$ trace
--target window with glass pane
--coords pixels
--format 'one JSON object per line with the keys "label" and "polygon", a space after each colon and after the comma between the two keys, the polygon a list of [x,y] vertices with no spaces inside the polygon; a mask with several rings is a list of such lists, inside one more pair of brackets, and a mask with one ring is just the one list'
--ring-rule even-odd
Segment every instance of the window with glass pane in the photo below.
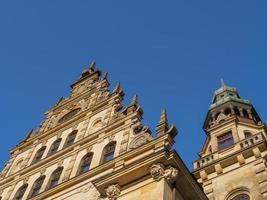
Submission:
{"label": "window with glass pane", "polygon": [[116,142],[112,142],[106,146],[105,147],[103,151],[103,163],[107,162],[113,159],[116,145]]}
{"label": "window with glass pane", "polygon": [[46,146],[41,147],[38,151],[37,151],[35,156],[33,160],[33,163],[37,162],[42,159],[42,157],[46,149]]}
{"label": "window with glass pane", "polygon": [[73,144],[74,142],[78,131],[76,130],[72,131],[68,136],[65,144],[65,147],[67,147]]}
{"label": "window with glass pane", "polygon": [[59,184],[59,180],[63,170],[63,167],[61,167],[57,169],[52,173],[50,181],[48,188],[51,189],[49,188],[53,188]]}
{"label": "window with glass pane", "polygon": [[232,199],[233,200],[250,200],[249,196],[245,194],[241,194],[237,196]]}
{"label": "window with glass pane", "polygon": [[232,133],[231,131],[228,132],[223,134],[217,137],[218,141],[218,147],[219,149],[223,149],[228,147],[234,144]]}
{"label": "window with glass pane", "polygon": [[16,193],[13,199],[14,200],[21,200],[23,197],[28,186],[28,184],[24,184],[26,185],[21,186]]}
{"label": "window with glass pane", "polygon": [[31,198],[39,194],[45,178],[45,176],[42,176],[38,178],[35,182],[33,186],[33,188],[30,196]]}
{"label": "window with glass pane", "polygon": [[89,153],[87,154],[82,158],[81,162],[80,171],[79,173],[81,174],[86,172],[90,170],[90,167],[93,156],[93,153]]}
{"label": "window with glass pane", "polygon": [[58,139],[52,143],[49,153],[49,155],[51,155],[57,152],[60,144],[61,143],[61,139],[62,138]]}

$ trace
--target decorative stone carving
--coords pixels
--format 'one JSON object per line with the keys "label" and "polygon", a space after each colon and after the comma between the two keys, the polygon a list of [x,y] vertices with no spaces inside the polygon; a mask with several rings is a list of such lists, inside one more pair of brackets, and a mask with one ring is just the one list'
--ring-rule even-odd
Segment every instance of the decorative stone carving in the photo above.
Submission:
{"label": "decorative stone carving", "polygon": [[115,184],[108,186],[106,190],[105,189],[106,193],[106,194],[109,200],[116,200],[119,196],[121,192],[120,187],[118,184]]}
{"label": "decorative stone carving", "polygon": [[168,167],[170,168],[165,169],[163,164],[159,163],[157,164],[153,164],[150,168],[150,172],[152,177],[155,181],[159,181],[163,178],[165,178],[170,184],[174,183],[178,176],[178,171],[177,169],[173,167]]}
{"label": "decorative stone carving", "polygon": [[159,163],[160,164],[154,164],[150,167],[150,171],[152,178],[156,181],[160,181],[164,176],[164,167],[163,165]]}
{"label": "decorative stone carving", "polygon": [[165,170],[164,176],[167,180],[169,183],[174,183],[178,176],[178,170],[172,167],[169,167],[169,168]]}
{"label": "decorative stone carving", "polygon": [[215,122],[215,124],[219,124],[220,122],[225,120],[227,117],[224,113],[220,113]]}
{"label": "decorative stone carving", "polygon": [[152,140],[152,136],[148,133],[142,133],[144,134],[140,134],[133,138],[133,139],[130,143],[129,147],[130,149],[134,149],[139,147],[147,143]]}

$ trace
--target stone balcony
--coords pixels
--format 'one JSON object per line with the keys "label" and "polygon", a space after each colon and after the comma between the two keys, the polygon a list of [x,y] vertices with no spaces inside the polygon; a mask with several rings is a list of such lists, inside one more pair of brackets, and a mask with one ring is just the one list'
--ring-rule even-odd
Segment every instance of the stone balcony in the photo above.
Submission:
{"label": "stone balcony", "polygon": [[244,150],[252,146],[262,142],[266,140],[264,135],[265,134],[261,132],[242,140],[225,149],[222,149],[213,153],[193,162],[193,166],[194,170],[198,170],[200,168],[207,166],[211,163],[224,157],[226,156],[221,154],[225,151],[228,149],[234,149],[232,154],[234,154],[242,150]]}

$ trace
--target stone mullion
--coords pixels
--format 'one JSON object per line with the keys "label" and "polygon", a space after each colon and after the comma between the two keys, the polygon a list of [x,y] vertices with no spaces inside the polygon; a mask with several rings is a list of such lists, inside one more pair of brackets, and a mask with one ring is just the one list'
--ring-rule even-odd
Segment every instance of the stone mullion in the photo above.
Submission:
{"label": "stone mullion", "polygon": [[69,180],[69,179],[71,175],[72,170],[74,166],[78,153],[79,152],[75,152],[75,153],[72,157],[70,161],[64,174],[64,176],[62,180],[63,182]]}

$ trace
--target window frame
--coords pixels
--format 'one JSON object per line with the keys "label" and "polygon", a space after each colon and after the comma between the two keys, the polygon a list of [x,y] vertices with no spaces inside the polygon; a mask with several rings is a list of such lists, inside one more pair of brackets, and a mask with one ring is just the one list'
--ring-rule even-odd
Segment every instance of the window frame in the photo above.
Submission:
{"label": "window frame", "polygon": [[[13,198],[13,200],[22,200],[24,196],[26,191],[28,188],[28,184],[26,184],[28,183],[24,184],[18,188],[18,189],[15,194]],[[18,196],[19,195],[21,196]]]}
{"label": "window frame", "polygon": [[[41,160],[42,160],[44,154],[46,149],[47,149],[47,146],[43,146],[39,149],[38,149],[34,156],[33,161],[32,159],[32,164],[39,162]],[[39,153],[42,152],[41,154]],[[38,155],[38,160],[37,158]]]}
{"label": "window frame", "polygon": [[[80,162],[78,173],[78,175],[84,174],[85,173],[89,171],[90,171],[93,158],[94,154],[93,152],[89,152],[85,154],[82,158]],[[87,170],[82,170],[84,165],[88,165],[89,167],[89,169]],[[90,158],[88,160],[90,161],[87,163],[85,163],[86,158]]]}
{"label": "window frame", "polygon": [[[55,169],[51,175],[50,179],[47,186],[47,189],[51,189],[59,185],[61,183],[59,182],[63,172],[63,169],[65,168],[61,167],[57,167],[59,168]],[[52,186],[52,182],[56,182],[56,184],[53,184]]]}
{"label": "window frame", "polygon": [[230,147],[233,146],[234,142],[233,134],[231,130],[229,131],[228,131],[224,133],[217,136],[217,140],[218,150],[222,150]]}
{"label": "window frame", "polygon": [[[103,164],[110,161],[114,159],[116,147],[117,143],[116,145],[116,141],[111,141],[113,142],[109,142],[103,149],[102,155],[102,159],[101,163]],[[110,156],[112,156],[112,158],[107,158]]]}

